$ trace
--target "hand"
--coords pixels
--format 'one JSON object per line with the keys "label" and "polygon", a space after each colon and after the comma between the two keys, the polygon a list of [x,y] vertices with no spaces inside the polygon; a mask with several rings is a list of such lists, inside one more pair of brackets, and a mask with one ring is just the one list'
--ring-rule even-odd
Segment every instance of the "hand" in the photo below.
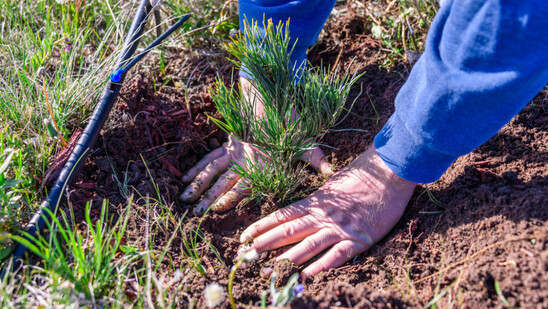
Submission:
{"label": "hand", "polygon": [[[184,202],[189,203],[196,201],[209,186],[215,177],[219,176],[217,182],[213,185],[204,198],[196,207],[194,211],[197,215],[201,215],[211,206],[214,211],[221,212],[226,211],[232,208],[245,197],[247,193],[246,186],[243,180],[234,172],[230,168],[233,161],[243,167],[246,159],[247,158],[253,160],[259,164],[258,159],[258,150],[248,143],[242,142],[229,135],[229,141],[223,144],[223,146],[209,153],[183,176],[182,181],[190,184],[180,197]],[[301,156],[301,160],[310,164],[310,166],[323,173],[329,175],[333,174],[330,164],[324,160],[324,155],[320,148],[316,148],[307,152]],[[257,94],[247,79],[240,78],[240,82],[244,95],[249,97],[252,96],[255,103],[255,115],[260,118],[264,112],[261,99]]]}
{"label": "hand", "polygon": [[405,180],[393,173],[384,163],[372,146],[368,151],[363,154],[352,163],[338,172],[323,186],[307,198],[275,212],[248,227],[241,235],[240,242],[246,242],[253,238],[252,245],[244,250],[255,249],[260,252],[274,249],[294,243],[298,243],[276,259],[289,259],[299,266],[323,251],[331,247],[324,255],[303,270],[302,277],[307,278],[318,273],[343,264],[347,261],[371,247],[389,232],[401,217],[414,190],[416,184]]}

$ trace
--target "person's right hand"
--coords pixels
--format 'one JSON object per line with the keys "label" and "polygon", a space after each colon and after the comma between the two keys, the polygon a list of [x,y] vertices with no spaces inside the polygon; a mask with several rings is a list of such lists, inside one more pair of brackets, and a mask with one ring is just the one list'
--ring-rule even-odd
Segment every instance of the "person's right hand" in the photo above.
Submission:
{"label": "person's right hand", "polygon": [[401,217],[412,195],[417,184],[406,180],[391,171],[372,147],[353,162],[336,173],[321,187],[306,198],[266,216],[243,231],[239,240],[246,244],[251,241],[250,245],[243,245],[238,252],[238,256],[254,248],[259,252],[280,248],[292,244],[296,244],[276,258],[277,260],[288,259],[299,266],[325,251],[323,255],[306,267],[302,272],[302,277],[307,278],[320,272],[339,266],[359,254],[367,250],[381,239],[391,230]]}
{"label": "person's right hand", "polygon": [[[230,135],[228,141],[207,155],[193,167],[183,176],[182,181],[189,184],[181,196],[181,200],[186,203],[193,203],[205,192],[215,178],[220,177],[206,194],[203,200],[199,202],[194,211],[197,215],[201,215],[211,206],[213,211],[223,212],[232,208],[248,194],[246,188],[247,186],[237,173],[231,170],[233,162],[245,167],[247,158],[256,164],[260,164],[258,150],[250,144],[238,140]],[[318,171],[329,175],[333,174],[330,164],[324,160],[324,155],[321,149],[317,147],[303,154],[300,159]],[[261,117],[263,113],[262,102],[247,79],[240,78],[240,85],[245,96],[254,96],[255,110],[256,117]]]}

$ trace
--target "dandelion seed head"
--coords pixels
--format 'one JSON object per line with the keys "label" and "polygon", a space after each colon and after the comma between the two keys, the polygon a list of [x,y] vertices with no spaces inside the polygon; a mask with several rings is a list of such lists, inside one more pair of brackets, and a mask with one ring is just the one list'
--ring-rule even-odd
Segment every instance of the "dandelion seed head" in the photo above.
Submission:
{"label": "dandelion seed head", "polygon": [[209,307],[216,307],[218,306],[224,301],[225,297],[224,291],[222,287],[218,284],[216,283],[212,283],[205,287],[203,294],[206,301],[206,305]]}

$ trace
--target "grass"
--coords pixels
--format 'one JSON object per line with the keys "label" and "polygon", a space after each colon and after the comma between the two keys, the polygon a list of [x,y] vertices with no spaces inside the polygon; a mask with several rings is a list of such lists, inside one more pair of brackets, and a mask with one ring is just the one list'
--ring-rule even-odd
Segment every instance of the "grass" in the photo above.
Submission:
{"label": "grass", "polygon": [[499,298],[504,305],[505,306],[508,308],[515,308],[515,307],[511,305],[504,295],[500,286],[499,282],[495,280],[494,285],[496,293]]}
{"label": "grass", "polygon": [[291,203],[295,197],[295,193],[302,183],[302,179],[306,176],[305,165],[299,164],[295,167],[288,167],[286,162],[279,162],[279,158],[271,157],[258,164],[250,159],[246,159],[243,165],[235,163],[232,169],[246,181],[243,187],[244,190],[249,190],[249,194],[244,201],[244,203],[255,201],[258,202],[268,200],[285,204]]}
{"label": "grass", "polygon": [[[76,226],[73,212],[69,216],[61,211],[61,220],[52,215],[53,220],[47,223],[48,230],[52,232],[47,236],[38,235],[37,237],[24,233],[25,238],[21,236],[12,236],[13,240],[26,246],[30,251],[44,261],[43,276],[51,278],[53,282],[67,282],[71,286],[75,293],[82,293],[85,299],[100,299],[121,285],[123,281],[128,275],[128,271],[139,257],[133,248],[123,245],[125,233],[131,207],[126,208],[121,216],[122,219],[113,224],[107,217],[107,202],[104,202],[99,216],[96,222],[92,224],[89,202],[85,212],[85,227],[83,232],[72,228]],[[122,258],[114,259],[115,255],[120,251],[126,253]],[[130,198],[129,203],[133,203]]]}
{"label": "grass", "polygon": [[382,5],[378,5],[381,0],[369,2],[356,2],[358,11],[367,16],[373,37],[381,41],[383,48],[387,53],[384,60],[383,67],[389,67],[404,59],[413,63],[424,50],[426,35],[429,28],[439,7],[439,3],[434,0],[391,0],[387,6]]}
{"label": "grass", "polygon": [[[47,222],[47,229],[36,237],[25,235],[28,239],[15,235],[8,235],[13,241],[26,245],[40,261],[36,266],[24,265],[22,270],[9,274],[0,281],[0,306],[14,308],[43,306],[52,307],[68,307],[76,303],[79,306],[123,308],[130,306],[138,308],[147,307],[175,308],[188,298],[181,289],[181,281],[206,274],[200,261],[204,246],[212,246],[206,241],[201,241],[199,227],[183,228],[184,215],[178,218],[172,211],[150,198],[143,205],[133,202],[133,197],[129,198],[127,206],[122,209],[116,218],[112,215],[107,201],[103,202],[100,213],[93,216],[89,203],[84,213],[85,218],[83,223],[79,224],[71,207],[69,213],[62,211],[51,221]],[[174,267],[172,252],[178,249],[172,244],[175,237],[183,242],[182,262],[179,267]],[[128,230],[137,218],[144,218],[144,236],[135,238]],[[168,272],[161,271],[166,263],[171,266]],[[166,241],[160,240],[170,234]]]}
{"label": "grass", "polygon": [[[3,17],[0,29],[0,82],[4,90],[0,93],[1,147],[19,149],[12,161],[23,163],[18,167],[11,168],[8,174],[22,181],[20,188],[29,194],[23,194],[20,205],[23,208],[15,218],[22,223],[28,218],[22,214],[32,213],[44,195],[44,192],[36,192],[48,166],[62,145],[61,141],[67,139],[76,128],[81,127],[89,115],[114,63],[115,49],[120,44],[123,33],[117,30],[115,25],[118,19],[124,19],[126,6],[113,6],[114,2],[98,1],[84,4],[77,1],[62,6],[54,1],[1,1],[0,8]],[[61,139],[55,139],[51,136],[44,122],[57,123]]]}
{"label": "grass", "polygon": [[[33,213],[46,192],[37,192],[48,167],[63,146],[62,141],[67,140],[76,129],[84,126],[110,74],[132,17],[130,15],[136,3],[114,0],[82,1],[69,1],[62,5],[53,0],[39,1],[17,1],[9,0],[0,2],[0,11],[2,18],[0,25],[0,84],[4,90],[0,94],[0,147],[20,150],[12,157],[12,162],[23,162],[24,167],[19,168],[17,179],[22,180],[20,190],[33,193],[23,194],[20,205],[25,209],[17,214],[16,221],[26,222],[28,218],[21,213]],[[162,7],[164,24],[189,11],[194,14],[191,20],[183,26],[183,33],[202,26],[202,31],[193,32],[185,36],[177,35],[167,40],[162,46],[162,50],[182,49],[192,42],[221,41],[236,24],[234,20],[235,8],[229,6],[220,13],[224,2],[199,3],[190,1],[173,0]],[[152,26],[144,35],[145,44],[155,38],[155,27],[151,22]],[[45,122],[57,125],[60,136],[56,138],[52,137]],[[193,44],[194,48],[213,48],[217,45]],[[16,170],[11,169],[7,172],[12,178]],[[158,67],[165,67],[165,56]],[[159,25],[165,30],[168,25]],[[220,18],[225,20],[219,24]],[[13,230],[13,226],[5,229]]]}
{"label": "grass", "polygon": [[[85,124],[110,74],[132,17],[131,13],[137,4],[132,2],[108,0],[88,1],[68,1],[64,5],[52,0],[40,1],[17,1],[8,0],[0,2],[0,84],[3,90],[0,94],[0,239],[2,260],[8,256],[14,242],[25,243],[40,259],[30,260],[17,272],[10,272],[0,282],[0,306],[17,308],[26,307],[67,307],[71,306],[144,307],[152,304],[162,307],[174,307],[189,300],[180,290],[182,278],[199,274],[204,245],[211,247],[209,243],[203,241],[199,226],[183,229],[184,216],[176,217],[162,198],[131,200],[132,191],[122,179],[119,184],[128,199],[127,207],[120,213],[124,221],[116,221],[108,215],[106,200],[98,219],[90,213],[91,209],[86,209],[86,218],[81,223],[70,214],[60,213],[59,219],[49,223],[49,230],[29,242],[13,233],[28,221],[45,195],[40,189],[48,166],[63,147],[61,140],[67,140],[75,130]],[[192,48],[196,50],[214,48],[237,25],[236,8],[219,1],[198,2],[172,0],[162,7],[164,24],[189,11],[193,12],[193,17],[181,32],[202,28],[185,36],[177,35],[166,41],[161,48],[159,62],[154,62],[163,74],[169,52]],[[128,217],[143,207],[148,207],[149,215],[147,239],[128,244]],[[183,261],[165,275],[161,265],[173,264],[173,242],[175,238],[183,239]],[[154,24],[145,34],[145,43],[155,38]],[[61,138],[54,138],[45,123],[54,124]],[[172,235],[167,242],[159,241],[160,235]]]}

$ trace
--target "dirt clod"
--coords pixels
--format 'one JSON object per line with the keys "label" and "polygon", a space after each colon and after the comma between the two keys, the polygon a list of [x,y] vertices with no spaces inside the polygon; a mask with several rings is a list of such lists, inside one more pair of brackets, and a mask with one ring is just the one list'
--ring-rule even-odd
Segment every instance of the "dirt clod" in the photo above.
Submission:
{"label": "dirt clod", "polygon": [[275,263],[273,273],[276,273],[276,277],[275,284],[277,288],[281,288],[286,285],[290,277],[294,274],[299,272],[299,267],[289,260],[287,259],[283,259]]}

